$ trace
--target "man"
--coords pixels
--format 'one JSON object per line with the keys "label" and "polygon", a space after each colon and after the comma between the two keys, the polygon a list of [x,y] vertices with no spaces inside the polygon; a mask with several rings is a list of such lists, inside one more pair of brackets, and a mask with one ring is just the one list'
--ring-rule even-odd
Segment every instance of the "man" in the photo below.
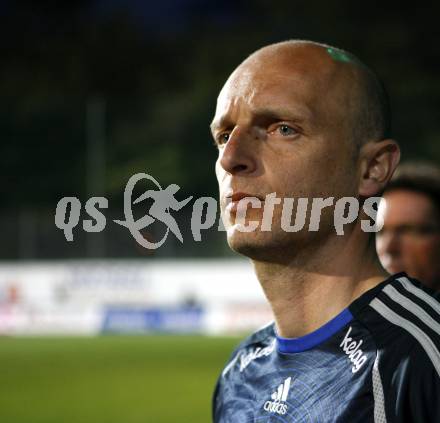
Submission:
{"label": "man", "polygon": [[386,203],[380,208],[384,226],[382,230],[376,234],[376,244],[379,257],[384,267],[391,273],[404,271],[433,289],[440,290],[440,169],[430,163],[406,163],[398,168],[384,194]]}
{"label": "man", "polygon": [[[385,92],[373,73],[351,54],[329,46],[305,41],[290,41],[265,47],[249,57],[232,73],[220,93],[211,129],[219,151],[216,167],[222,210],[229,246],[252,260],[258,278],[273,311],[275,322],[252,335],[237,348],[220,376],[214,396],[213,415],[215,423],[276,422],[440,422],[440,368],[440,305],[402,273],[390,279],[380,264],[371,235],[363,229],[364,212],[339,235],[335,231],[334,209],[327,200],[354,198],[362,204],[383,191],[399,160],[398,144],[389,137],[389,115]],[[311,212],[303,229],[289,232],[283,229],[282,204],[274,202],[270,231],[262,228],[267,222],[264,210],[254,202],[268,206],[268,195],[273,193],[282,200],[308,198],[322,205],[318,230]],[[259,225],[256,230],[246,231],[256,221]]]}

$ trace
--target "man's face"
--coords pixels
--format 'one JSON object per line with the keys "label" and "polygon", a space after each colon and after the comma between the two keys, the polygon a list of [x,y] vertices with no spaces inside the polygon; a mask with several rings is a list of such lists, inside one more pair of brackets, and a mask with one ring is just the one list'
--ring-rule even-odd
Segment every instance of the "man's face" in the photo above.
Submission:
{"label": "man's face", "polygon": [[425,194],[402,189],[398,189],[385,193],[386,206],[379,209],[384,222],[383,229],[376,235],[376,245],[379,257],[384,267],[391,273],[405,271],[411,276],[416,278],[430,286],[434,287],[435,280],[437,279],[436,288],[440,288],[440,229],[437,214],[430,199]]}
{"label": "man's face", "polygon": [[[297,233],[287,233],[280,228],[282,204],[275,206],[271,232],[258,230],[248,233],[241,232],[236,221],[236,208],[228,204],[232,195],[237,194],[264,199],[266,195],[275,192],[278,198],[309,198],[309,211],[312,198],[357,196],[357,172],[350,129],[349,112],[342,106],[346,101],[345,86],[338,68],[325,53],[317,53],[316,49],[298,49],[298,54],[292,55],[288,59],[279,59],[275,56],[253,61],[240,66],[231,76],[220,93],[212,128],[213,135],[219,148],[216,173],[220,188],[220,200],[230,247],[252,258],[265,258],[269,253],[290,255],[286,248],[307,248],[316,240],[334,230],[333,223],[333,213],[328,209],[322,212],[319,233],[310,233],[305,230]],[[246,208],[248,221],[262,222],[263,209]],[[293,225],[296,210],[294,205],[292,220]]]}

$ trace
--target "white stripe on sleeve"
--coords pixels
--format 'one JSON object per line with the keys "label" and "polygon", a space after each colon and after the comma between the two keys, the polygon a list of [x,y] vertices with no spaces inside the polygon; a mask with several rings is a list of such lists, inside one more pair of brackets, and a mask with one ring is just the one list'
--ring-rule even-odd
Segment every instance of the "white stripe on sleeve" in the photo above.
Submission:
{"label": "white stripe on sleeve", "polygon": [[403,295],[392,286],[388,284],[383,290],[391,299],[405,308],[420,319],[424,323],[434,331],[440,335],[440,323],[435,320],[424,310],[422,308],[407,297]]}
{"label": "white stripe on sleeve", "polygon": [[421,299],[421,300],[425,301],[428,305],[440,315],[440,303],[421,289],[413,285],[407,278],[403,277],[398,279],[397,279],[402,285],[405,289]]}
{"label": "white stripe on sleeve", "polygon": [[399,315],[392,310],[376,297],[370,302],[370,306],[386,319],[392,323],[404,329],[417,339],[417,340],[423,348],[430,359],[440,378],[440,353],[432,341],[426,333],[413,323]]}

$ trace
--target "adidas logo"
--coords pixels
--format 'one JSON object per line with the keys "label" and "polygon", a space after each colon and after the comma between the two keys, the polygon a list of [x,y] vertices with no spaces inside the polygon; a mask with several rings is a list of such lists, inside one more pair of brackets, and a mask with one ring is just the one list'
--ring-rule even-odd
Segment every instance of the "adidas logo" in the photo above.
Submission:
{"label": "adidas logo", "polygon": [[288,376],[283,383],[279,385],[276,391],[272,393],[271,398],[272,399],[265,402],[263,407],[265,411],[276,413],[284,416],[287,412],[288,406],[284,403],[287,399],[290,388],[292,378]]}

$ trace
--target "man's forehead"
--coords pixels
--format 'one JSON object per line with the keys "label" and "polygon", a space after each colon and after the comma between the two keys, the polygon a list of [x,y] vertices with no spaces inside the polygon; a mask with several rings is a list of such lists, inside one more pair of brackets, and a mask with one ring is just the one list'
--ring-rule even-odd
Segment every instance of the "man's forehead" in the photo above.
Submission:
{"label": "man's forehead", "polygon": [[214,124],[230,111],[245,107],[251,109],[260,109],[275,105],[279,109],[293,109],[305,117],[316,111],[325,93],[329,93],[332,89],[328,87],[328,78],[304,70],[303,67],[287,66],[244,66],[236,69],[222,89],[217,100],[217,106]]}
{"label": "man's forehead", "polygon": [[410,190],[396,189],[385,193],[384,197],[385,201],[382,208],[382,212],[386,214],[388,222],[401,221],[401,220],[412,221],[423,220],[435,216],[435,211],[432,203],[429,197],[425,193]]}
{"label": "man's forehead", "polygon": [[313,119],[313,105],[307,98],[303,97],[300,91],[289,88],[289,86],[270,79],[266,83],[243,85],[229,89],[223,90],[217,101],[217,106],[215,116],[211,125],[213,131],[218,127],[227,126],[236,119],[241,118],[283,119],[295,118],[297,122],[309,120]]}
{"label": "man's forehead", "polygon": [[257,72],[247,69],[240,72],[234,73],[228,80],[222,89],[218,97],[217,102],[219,108],[223,108],[229,105],[233,105],[241,100],[250,103],[259,99],[260,97],[268,94],[275,95],[289,89],[295,84],[303,82],[292,73],[291,74],[284,72],[277,71]]}
{"label": "man's forehead", "polygon": [[304,82],[294,77],[287,77],[282,75],[278,78],[268,78],[264,80],[248,80],[230,84],[222,90],[217,100],[217,108],[216,115],[227,113],[231,110],[238,109],[246,107],[252,110],[268,109],[275,106],[279,109],[291,109],[302,110],[305,114],[312,105],[310,99],[312,98],[298,85]]}

